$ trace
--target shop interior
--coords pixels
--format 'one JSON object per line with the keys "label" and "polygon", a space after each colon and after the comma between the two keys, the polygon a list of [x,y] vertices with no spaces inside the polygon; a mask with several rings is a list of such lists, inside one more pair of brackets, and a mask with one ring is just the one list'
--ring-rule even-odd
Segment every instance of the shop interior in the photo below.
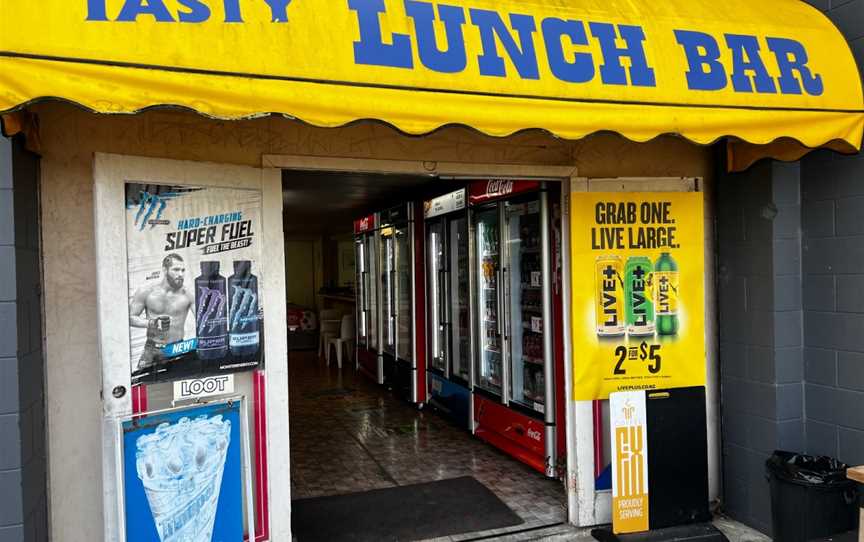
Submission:
{"label": "shop interior", "polygon": [[[349,522],[353,530],[420,540],[448,534],[455,540],[471,540],[499,534],[528,532],[567,522],[566,495],[560,473],[542,472],[487,439],[478,438],[464,422],[426,393],[436,383],[423,375],[415,379],[414,392],[400,393],[396,368],[383,367],[388,376],[381,385],[375,375],[376,355],[364,366],[361,351],[371,350],[375,330],[362,306],[377,305],[370,292],[357,291],[365,267],[366,275],[389,279],[369,261],[358,262],[358,245],[365,244],[355,232],[358,220],[375,215],[380,240],[396,230],[386,228],[387,210],[412,208],[417,235],[423,240],[432,239],[424,220],[424,202],[464,189],[473,181],[420,176],[284,170],[283,191],[288,327],[292,513],[294,535],[302,540],[335,538],[340,533],[327,531],[327,525]],[[414,296],[389,300],[405,314],[409,309],[424,330],[416,331],[414,349],[430,350],[431,333],[422,333],[441,323],[437,306],[424,295],[437,284],[425,274],[432,247],[429,242],[416,245],[420,272],[410,286],[396,278],[403,288],[414,288]],[[446,505],[426,508],[419,496],[437,491]],[[477,365],[473,348],[465,352],[464,374]],[[392,331],[405,344],[410,334],[396,322]],[[506,506],[500,510],[485,502],[483,493]],[[327,517],[334,503],[343,511],[339,518]],[[463,210],[463,236],[468,236],[468,212]],[[380,305],[386,305],[386,286],[380,286]],[[538,406],[537,422],[542,431],[542,406]],[[532,213],[532,202],[515,205]],[[403,493],[386,493],[393,488],[407,488]],[[462,510],[462,515],[448,517],[452,510]],[[453,265],[467,267],[467,259]],[[371,525],[386,516],[385,524]],[[536,201],[537,194],[522,196]],[[539,233],[530,241],[539,244]],[[485,264],[477,272],[483,277]],[[451,485],[439,488],[440,481]]]}

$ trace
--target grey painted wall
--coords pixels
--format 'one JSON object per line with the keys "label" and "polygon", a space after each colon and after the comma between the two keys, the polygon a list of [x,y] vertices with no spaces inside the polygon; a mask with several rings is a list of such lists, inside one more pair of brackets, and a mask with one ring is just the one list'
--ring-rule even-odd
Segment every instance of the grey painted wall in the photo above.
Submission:
{"label": "grey painted wall", "polygon": [[47,540],[47,517],[44,392],[43,376],[41,295],[38,216],[38,163],[36,158],[8,139],[0,137],[0,540],[10,542]]}
{"label": "grey painted wall", "polygon": [[831,455],[851,464],[864,464],[864,158],[860,155],[848,157],[821,152],[806,158],[802,163],[803,254],[804,355],[806,371],[807,450],[812,453]]}
{"label": "grey painted wall", "polygon": [[[792,165],[763,160],[744,174],[728,175],[718,183],[718,226],[723,447],[724,459],[724,507],[733,517],[770,534],[770,499],[764,477],[764,461],[775,448],[830,455],[852,464],[864,464],[864,245],[864,158],[860,155],[848,157],[821,150]],[[860,67],[864,65],[864,0],[805,0],[827,14],[846,37]]]}
{"label": "grey painted wall", "polygon": [[[831,455],[851,464],[864,464],[864,159],[862,155],[846,156],[820,151],[802,159],[804,349],[806,388],[806,430],[807,450],[812,453]],[[864,0],[806,0],[812,5],[825,12],[846,37],[861,70],[864,65]]]}
{"label": "grey painted wall", "polygon": [[804,450],[800,228],[799,165],[762,161],[744,173],[725,176],[717,185],[719,328],[721,371],[724,507],[730,515],[767,533],[771,530],[770,496],[765,478],[765,460],[778,448]]}

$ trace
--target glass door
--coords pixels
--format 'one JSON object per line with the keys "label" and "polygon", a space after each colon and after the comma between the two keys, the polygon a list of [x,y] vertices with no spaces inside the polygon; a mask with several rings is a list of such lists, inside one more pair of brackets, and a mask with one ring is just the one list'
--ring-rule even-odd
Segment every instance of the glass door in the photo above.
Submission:
{"label": "glass door", "polygon": [[446,295],[444,291],[446,286],[446,258],[444,222],[440,220],[427,222],[427,269],[426,273],[428,298],[427,303],[429,347],[429,356],[432,368],[446,374],[448,353],[448,317],[446,309]]}
{"label": "glass door", "polygon": [[499,207],[495,206],[476,212],[476,232],[478,308],[478,347],[479,351],[476,383],[479,387],[500,395],[502,391],[503,375],[503,321],[501,292],[502,274],[500,253],[499,232]]}
{"label": "glass door", "polygon": [[468,220],[464,213],[461,217],[450,219],[448,227],[448,239],[447,248],[449,255],[448,292],[449,326],[452,339],[451,347],[452,351],[450,358],[450,373],[451,379],[463,380],[466,387],[470,382],[471,341],[470,336],[470,280],[469,257],[469,239]]}
{"label": "glass door", "polygon": [[395,280],[395,257],[396,251],[395,246],[394,231],[392,227],[382,229],[381,233],[382,239],[381,270],[382,298],[384,337],[384,352],[396,356],[396,328]]}
{"label": "glass door", "polygon": [[535,198],[528,200],[520,200],[505,203],[505,235],[508,257],[508,275],[507,280],[510,347],[510,400],[540,412],[544,412],[545,382],[544,359],[544,335],[547,331],[543,317],[543,286],[540,201]]}
{"label": "glass door", "polygon": [[367,298],[368,273],[367,268],[365,235],[355,238],[355,253],[356,269],[355,284],[357,315],[357,331],[358,345],[361,347],[366,347],[369,336],[368,327],[368,317],[369,313],[368,309]]}
{"label": "glass door", "polygon": [[365,259],[366,263],[364,287],[365,305],[367,312],[367,320],[366,325],[368,332],[367,343],[372,350],[377,350],[378,346],[378,330],[379,314],[378,291],[377,276],[378,278],[378,267],[377,234],[370,234],[365,239]]}
{"label": "glass door", "polygon": [[412,226],[408,223],[396,227],[395,234],[395,278],[396,328],[397,337],[396,342],[397,358],[413,364],[413,249]]}

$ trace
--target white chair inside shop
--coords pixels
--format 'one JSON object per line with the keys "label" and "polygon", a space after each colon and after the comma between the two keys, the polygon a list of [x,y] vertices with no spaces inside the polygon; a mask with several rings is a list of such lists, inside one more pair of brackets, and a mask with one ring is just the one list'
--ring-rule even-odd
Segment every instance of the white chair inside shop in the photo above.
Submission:
{"label": "white chair inside shop", "polygon": [[323,356],[325,347],[327,348],[331,339],[339,337],[341,326],[341,316],[340,311],[333,309],[320,310],[319,317],[320,330],[319,335],[319,344],[318,357]]}
{"label": "white chair inside shop", "polygon": [[352,361],[352,351],[354,347],[355,339],[355,316],[351,314],[342,317],[339,336],[335,338],[331,338],[327,345],[326,358],[328,367],[330,363],[330,359],[331,345],[336,347],[337,366],[341,369],[342,365],[343,347],[347,349],[348,360]]}

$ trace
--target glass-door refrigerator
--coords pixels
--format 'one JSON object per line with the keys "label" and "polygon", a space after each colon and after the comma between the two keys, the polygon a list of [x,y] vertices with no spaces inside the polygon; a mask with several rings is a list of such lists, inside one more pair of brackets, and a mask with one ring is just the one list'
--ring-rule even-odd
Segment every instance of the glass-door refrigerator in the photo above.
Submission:
{"label": "glass-door refrigerator", "polygon": [[381,240],[378,214],[373,214],[354,221],[356,274],[355,280],[356,310],[355,322],[357,353],[355,357],[357,369],[364,373],[378,383],[383,385],[383,361],[379,351],[382,343],[381,308],[381,286],[378,269],[380,264]]}
{"label": "glass-door refrigerator", "polygon": [[560,296],[553,292],[557,254],[553,204],[557,195],[550,196],[545,182],[515,180],[475,181],[470,187],[469,200],[471,206],[476,264],[473,269],[477,286],[475,318],[476,322],[476,373],[474,385],[474,431],[476,435],[550,477],[557,476],[558,460],[564,453],[563,422],[563,346],[561,342]]}
{"label": "glass-door refrigerator", "polygon": [[426,245],[427,352],[429,403],[443,412],[469,431],[473,428],[471,401],[472,371],[471,329],[472,329],[469,220],[467,206],[467,189],[462,189],[425,202],[424,209]]}
{"label": "glass-door refrigerator", "polygon": [[422,203],[406,203],[381,213],[379,273],[382,287],[383,365],[384,384],[406,400],[422,406],[426,403],[425,302],[423,245],[422,228],[418,228],[414,222]]}

